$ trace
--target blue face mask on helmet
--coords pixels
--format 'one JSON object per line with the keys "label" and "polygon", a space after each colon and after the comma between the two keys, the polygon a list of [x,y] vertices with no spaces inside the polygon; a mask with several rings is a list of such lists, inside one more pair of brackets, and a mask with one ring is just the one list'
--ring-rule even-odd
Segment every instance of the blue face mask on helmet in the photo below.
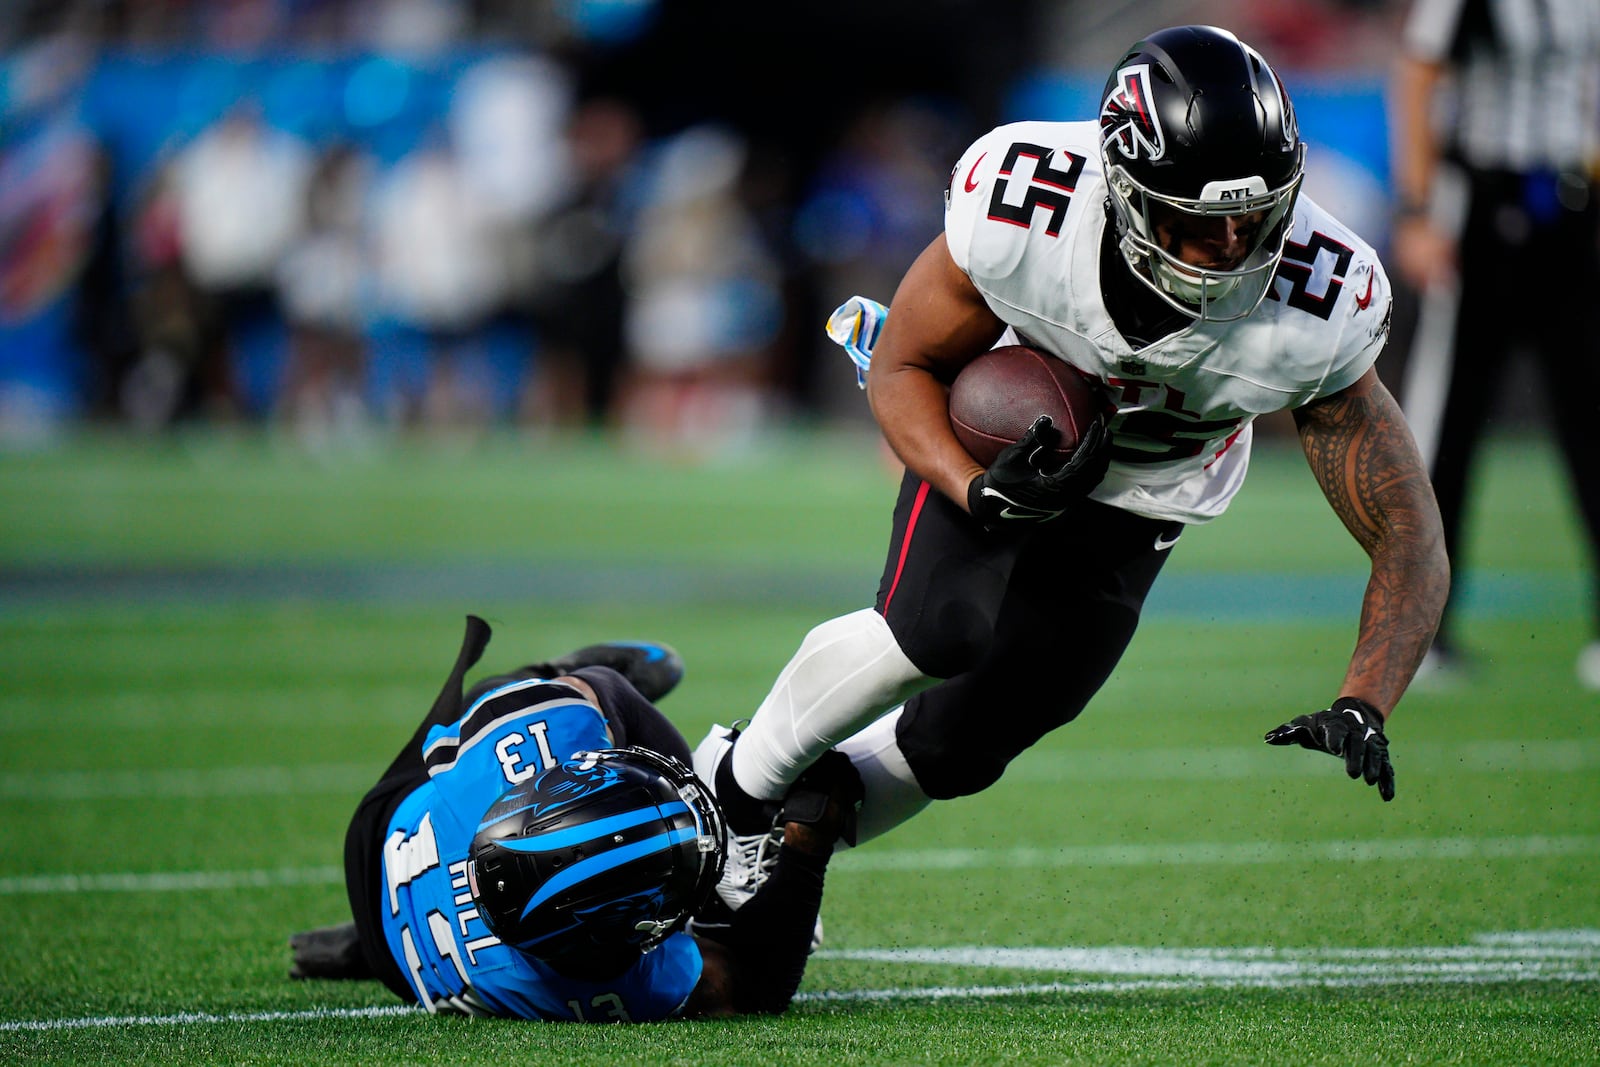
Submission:
{"label": "blue face mask on helmet", "polygon": [[725,859],[723,817],[713,794],[681,762],[648,749],[628,748],[584,752],[507,790],[484,813],[470,849],[469,886],[484,922],[501,942],[558,967],[587,959],[650,951],[683,925],[714,890]]}

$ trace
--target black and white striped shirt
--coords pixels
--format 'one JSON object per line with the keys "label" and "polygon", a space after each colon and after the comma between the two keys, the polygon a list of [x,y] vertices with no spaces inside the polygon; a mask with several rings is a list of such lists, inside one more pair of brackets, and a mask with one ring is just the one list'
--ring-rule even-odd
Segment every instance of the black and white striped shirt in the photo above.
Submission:
{"label": "black and white striped shirt", "polygon": [[1600,0],[1416,0],[1404,30],[1405,46],[1412,55],[1451,67],[1456,88],[1451,113],[1441,117],[1448,129],[1444,139],[1465,164],[1476,169],[1533,170],[1591,170],[1600,159]]}

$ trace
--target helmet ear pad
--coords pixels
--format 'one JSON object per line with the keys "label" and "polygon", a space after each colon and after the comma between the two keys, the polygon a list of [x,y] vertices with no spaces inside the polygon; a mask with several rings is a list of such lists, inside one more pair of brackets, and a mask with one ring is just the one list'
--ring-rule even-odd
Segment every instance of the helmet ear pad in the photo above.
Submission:
{"label": "helmet ear pad", "polygon": [[[1120,248],[1131,272],[1170,304],[1191,317],[1223,321],[1248,316],[1264,298],[1287,239],[1304,170],[1304,151],[1290,99],[1278,76],[1258,53],[1225,31],[1200,25],[1165,29],[1132,46],[1109,77],[1102,96],[1100,147]],[[1230,270],[1199,269],[1168,253],[1157,240],[1150,212],[1155,204],[1197,216],[1264,214],[1240,266]]]}
{"label": "helmet ear pad", "polygon": [[678,930],[713,891],[724,860],[723,823],[713,795],[681,762],[658,753],[638,748],[581,753],[506,790],[483,815],[469,853],[469,889],[486,924],[499,940],[568,973],[615,974]]}

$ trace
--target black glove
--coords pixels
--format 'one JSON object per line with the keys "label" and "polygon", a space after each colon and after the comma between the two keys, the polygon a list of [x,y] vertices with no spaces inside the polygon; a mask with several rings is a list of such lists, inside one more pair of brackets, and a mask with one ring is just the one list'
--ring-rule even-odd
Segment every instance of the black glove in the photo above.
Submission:
{"label": "black glove", "polygon": [[1075,500],[1089,493],[1103,479],[1110,461],[1104,419],[1097,418],[1084,433],[1069,459],[1055,471],[1044,470],[1046,451],[1060,439],[1049,415],[1040,415],[1021,438],[1001,451],[987,471],[972,480],[968,488],[968,508],[973,516],[990,529],[1017,522],[1039,523],[1058,517]]}
{"label": "black glove", "polygon": [[819,827],[854,847],[856,843],[858,813],[864,797],[864,787],[859,774],[848,757],[836,749],[829,749],[791,785],[782,802],[781,822],[792,822]]}
{"label": "black glove", "polygon": [[1362,700],[1345,696],[1335,701],[1330,708],[1296,718],[1268,732],[1264,738],[1267,743],[1277,745],[1298,744],[1302,747],[1343,757],[1347,774],[1352,778],[1364,778],[1368,785],[1376,784],[1383,801],[1391,801],[1395,795],[1394,772],[1389,756],[1387,739],[1383,731],[1383,717],[1373,706]]}

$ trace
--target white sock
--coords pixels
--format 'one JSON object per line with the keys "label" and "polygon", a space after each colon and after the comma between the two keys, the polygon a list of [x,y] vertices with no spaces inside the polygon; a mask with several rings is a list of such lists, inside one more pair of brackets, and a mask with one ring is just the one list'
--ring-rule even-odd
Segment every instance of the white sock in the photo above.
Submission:
{"label": "white sock", "polygon": [[870,608],[824,622],[810,631],[733,747],[732,771],[739,786],[752,797],[774,800],[782,797],[792,782],[824,752],[858,731],[931,682],[904,656],[882,616]]}
{"label": "white sock", "polygon": [[931,799],[922,791],[895,740],[895,727],[904,707],[898,707],[837,746],[852,762],[862,779],[865,795],[858,817],[857,844],[863,844],[908,820],[931,803]]}

